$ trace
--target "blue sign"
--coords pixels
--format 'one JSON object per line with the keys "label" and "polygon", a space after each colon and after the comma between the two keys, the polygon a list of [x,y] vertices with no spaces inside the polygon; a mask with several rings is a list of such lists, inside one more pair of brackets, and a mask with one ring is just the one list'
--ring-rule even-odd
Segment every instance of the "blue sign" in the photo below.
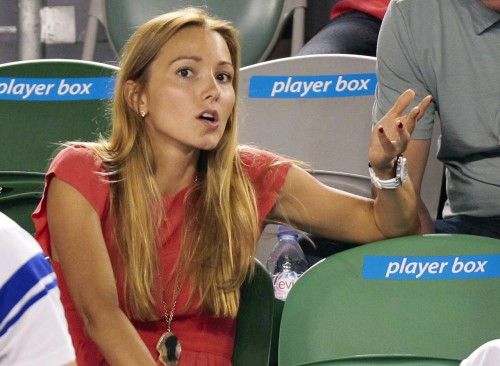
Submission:
{"label": "blue sign", "polygon": [[58,101],[81,100],[93,100],[108,99],[112,97],[115,81],[114,77],[73,78],[10,78],[0,77],[0,100],[29,101]]}
{"label": "blue sign", "polygon": [[459,279],[500,278],[500,254],[493,255],[468,255],[446,256],[367,256],[364,258],[363,273],[363,278],[367,279],[386,280],[436,280]]}
{"label": "blue sign", "polygon": [[306,76],[295,75],[287,76],[251,76],[249,84],[249,98],[294,98],[298,99],[309,98],[328,98],[347,97],[370,96],[374,95],[377,81],[375,73],[363,73],[361,74],[349,74]]}

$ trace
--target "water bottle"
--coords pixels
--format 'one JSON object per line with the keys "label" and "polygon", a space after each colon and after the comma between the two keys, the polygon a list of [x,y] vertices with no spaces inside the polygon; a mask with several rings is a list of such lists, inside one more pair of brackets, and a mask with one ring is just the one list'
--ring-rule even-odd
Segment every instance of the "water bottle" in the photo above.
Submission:
{"label": "water bottle", "polygon": [[308,267],[304,254],[298,242],[299,235],[296,231],[284,225],[278,227],[278,241],[274,247],[267,261],[266,267],[272,277],[275,297],[281,300],[285,300],[289,291],[301,275]]}

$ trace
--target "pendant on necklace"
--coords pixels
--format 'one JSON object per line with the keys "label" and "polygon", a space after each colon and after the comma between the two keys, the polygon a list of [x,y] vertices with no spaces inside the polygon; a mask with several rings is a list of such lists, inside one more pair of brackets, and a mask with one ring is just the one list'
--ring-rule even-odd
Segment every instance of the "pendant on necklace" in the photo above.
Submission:
{"label": "pendant on necklace", "polygon": [[181,344],[176,335],[169,331],[163,333],[159,340],[158,340],[156,348],[159,353],[159,359],[162,364],[168,366],[176,366],[180,357],[181,353]]}

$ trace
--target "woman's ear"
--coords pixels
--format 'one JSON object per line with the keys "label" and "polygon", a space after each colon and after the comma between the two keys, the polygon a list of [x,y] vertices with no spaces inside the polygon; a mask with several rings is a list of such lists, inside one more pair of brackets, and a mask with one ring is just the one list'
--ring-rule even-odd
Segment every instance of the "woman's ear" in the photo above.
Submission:
{"label": "woman's ear", "polygon": [[124,95],[127,105],[138,114],[144,117],[148,113],[147,106],[147,100],[145,94],[141,90],[141,86],[135,81],[131,80],[127,80],[124,87]]}

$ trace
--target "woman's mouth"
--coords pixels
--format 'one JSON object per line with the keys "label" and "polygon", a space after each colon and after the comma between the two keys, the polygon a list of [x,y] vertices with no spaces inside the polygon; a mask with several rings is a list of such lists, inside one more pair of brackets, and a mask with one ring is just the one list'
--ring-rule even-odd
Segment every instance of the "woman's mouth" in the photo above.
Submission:
{"label": "woman's mouth", "polygon": [[205,111],[198,115],[197,119],[199,120],[208,126],[213,128],[218,126],[219,119],[218,114],[216,111]]}

